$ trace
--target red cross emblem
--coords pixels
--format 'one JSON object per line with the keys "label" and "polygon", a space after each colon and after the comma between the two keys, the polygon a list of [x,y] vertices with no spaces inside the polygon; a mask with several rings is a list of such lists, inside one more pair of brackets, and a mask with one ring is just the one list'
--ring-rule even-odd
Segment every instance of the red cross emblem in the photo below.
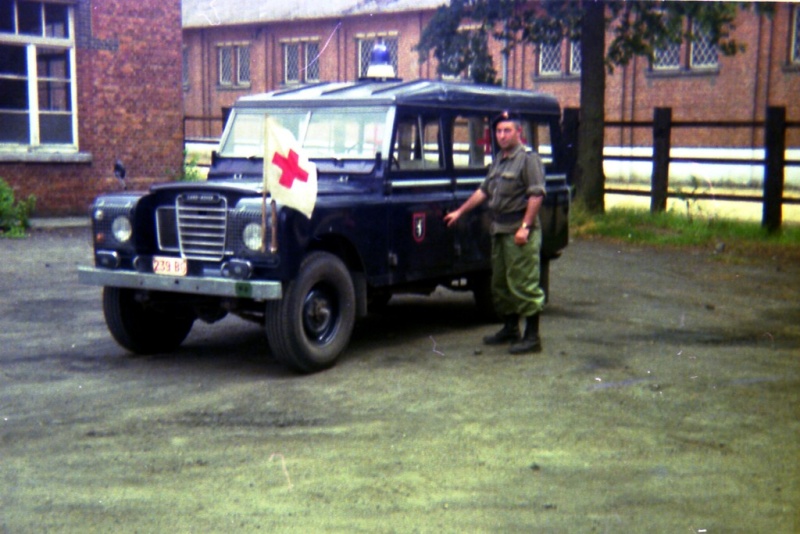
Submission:
{"label": "red cross emblem", "polygon": [[282,170],[281,176],[279,180],[279,184],[291,190],[295,178],[306,183],[308,180],[308,172],[301,168],[299,164],[299,156],[294,150],[290,150],[288,154],[288,158],[276,152],[273,157],[272,163],[277,166]]}

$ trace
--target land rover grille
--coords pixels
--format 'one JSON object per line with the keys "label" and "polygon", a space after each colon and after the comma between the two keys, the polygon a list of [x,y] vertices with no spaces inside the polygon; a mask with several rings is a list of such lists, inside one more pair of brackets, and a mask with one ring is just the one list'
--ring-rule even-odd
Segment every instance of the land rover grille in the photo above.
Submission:
{"label": "land rover grille", "polygon": [[157,209],[156,216],[159,250],[171,252],[178,252],[187,259],[212,261],[222,260],[226,250],[227,200],[218,194],[190,193],[178,196],[174,206],[163,206]]}

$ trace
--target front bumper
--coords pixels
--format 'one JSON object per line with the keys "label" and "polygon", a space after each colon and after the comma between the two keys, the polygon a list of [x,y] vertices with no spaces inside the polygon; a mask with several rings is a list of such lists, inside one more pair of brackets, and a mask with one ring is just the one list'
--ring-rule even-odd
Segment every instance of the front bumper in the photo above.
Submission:
{"label": "front bumper", "polygon": [[257,300],[276,300],[282,298],[282,284],[277,281],[259,281],[190,276],[175,276],[161,275],[128,271],[118,271],[89,267],[78,267],[78,278],[81,283],[98,286],[119,287],[147,290],[236,298],[245,298]]}

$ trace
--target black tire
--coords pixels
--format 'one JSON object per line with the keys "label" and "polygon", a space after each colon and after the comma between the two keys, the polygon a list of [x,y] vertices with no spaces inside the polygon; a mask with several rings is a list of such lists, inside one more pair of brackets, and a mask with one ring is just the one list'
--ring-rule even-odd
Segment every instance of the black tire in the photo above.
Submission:
{"label": "black tire", "polygon": [[354,285],[348,269],[339,258],[327,252],[313,252],[303,260],[297,277],[286,285],[283,299],[268,302],[266,306],[265,328],[269,344],[276,359],[297,372],[312,373],[332,367],[349,342],[355,324],[356,304]]}
{"label": "black tire", "polygon": [[171,308],[147,306],[136,298],[137,290],[125,288],[105,287],[103,291],[103,309],[107,327],[118,344],[130,351],[139,354],[152,354],[172,351],[179,347],[188,335],[196,318],[192,312],[175,306]]}

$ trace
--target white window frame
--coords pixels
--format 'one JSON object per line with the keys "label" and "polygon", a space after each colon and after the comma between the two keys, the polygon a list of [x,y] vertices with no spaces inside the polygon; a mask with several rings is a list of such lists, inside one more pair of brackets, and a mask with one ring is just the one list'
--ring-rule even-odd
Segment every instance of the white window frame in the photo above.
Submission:
{"label": "white window frame", "polygon": [[652,66],[654,70],[661,71],[676,71],[681,69],[681,43],[668,43],[667,45],[655,48]]}
{"label": "white window frame", "polygon": [[[539,51],[538,57],[539,61],[539,76],[544,77],[552,77],[562,75],[563,66],[562,63],[562,41],[557,41],[559,42],[551,44],[545,43],[540,43],[538,47]],[[551,57],[557,59],[557,69],[550,68]],[[554,66],[556,61],[553,61]]]}
{"label": "white window frame", "polygon": [[579,41],[570,41],[570,74],[575,75],[580,75],[582,67],[582,51],[581,46]]}
{"label": "white window frame", "polygon": [[[294,85],[304,83],[313,83],[319,81],[319,63],[321,51],[319,45],[320,41],[318,37],[297,37],[279,41],[282,47],[283,59],[283,85]],[[296,56],[292,61],[296,64],[297,73],[295,77],[290,77],[289,67],[291,59],[289,55],[291,49]],[[315,69],[316,73],[313,77],[309,75],[311,64],[316,65]],[[311,48],[312,44],[317,46]],[[312,50],[316,47],[316,51]]]}
{"label": "white window frame", "polygon": [[[693,26],[693,32],[694,38],[690,44],[690,52],[689,56],[690,66],[691,70],[714,70],[719,68],[719,51],[717,46],[710,44],[708,36],[701,30],[696,22],[692,22]],[[713,53],[713,60],[705,60],[705,57]],[[701,46],[706,50],[700,50]],[[699,61],[699,59],[704,59],[703,61]]]}
{"label": "white window frame", "polygon": [[[14,20],[14,32],[0,32],[0,45],[9,46],[24,47],[25,51],[26,75],[28,98],[26,110],[0,109],[1,113],[28,114],[28,143],[0,140],[0,153],[23,152],[27,155],[31,152],[77,153],[79,144],[78,127],[77,79],[74,10],[73,6],[66,6],[66,22],[68,37],[50,37],[46,35],[48,27],[45,17],[47,2],[40,3],[42,11],[42,35],[18,33],[18,5],[22,0],[11,0]],[[39,99],[39,84],[43,81],[62,81],[61,79],[49,78],[39,75],[38,70],[37,53],[38,49],[54,49],[66,52],[67,67],[70,73],[63,80],[69,84],[69,109],[53,111],[47,113],[66,115],[70,115],[71,137],[72,141],[68,143],[42,143],[40,116],[42,112]],[[0,77],[7,79],[21,79],[18,75],[0,73]]]}
{"label": "white window frame", "polygon": [[[219,87],[232,88],[246,88],[250,86],[250,42],[222,42],[217,44],[218,81]],[[229,55],[228,61],[230,62],[230,78],[224,77],[226,69],[224,64],[226,55]],[[246,73],[246,79],[243,77]]]}

